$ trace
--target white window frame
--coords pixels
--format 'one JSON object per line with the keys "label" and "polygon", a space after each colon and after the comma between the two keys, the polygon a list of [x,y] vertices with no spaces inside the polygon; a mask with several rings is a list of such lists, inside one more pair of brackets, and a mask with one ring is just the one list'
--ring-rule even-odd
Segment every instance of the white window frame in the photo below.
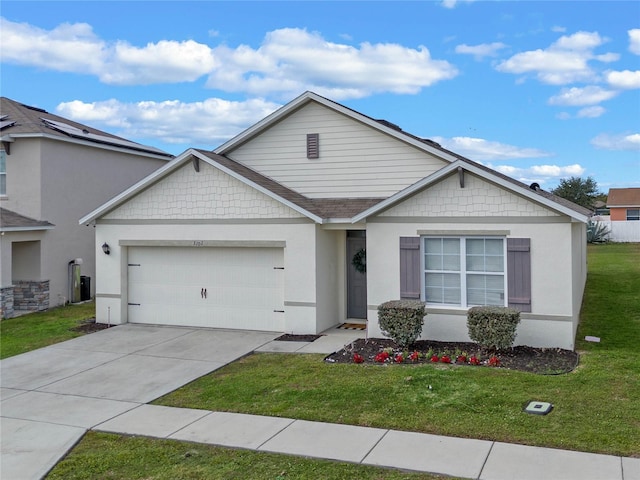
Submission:
{"label": "white window frame", "polygon": [[[627,208],[626,213],[626,220],[629,221],[636,221],[640,220],[640,208]],[[635,213],[634,215],[630,215],[630,211],[636,212]]]}
{"label": "white window frame", "polygon": [[[476,305],[468,305],[467,296],[467,275],[470,274],[503,276],[503,302],[501,306],[508,306],[508,290],[507,267],[507,244],[506,237],[502,236],[472,235],[463,235],[459,236],[451,235],[422,235],[420,238],[420,251],[421,273],[420,278],[421,286],[421,301],[425,302],[427,306],[447,308],[456,308],[467,309]],[[460,271],[458,272],[460,276],[460,304],[434,303],[427,302],[426,297],[426,292],[425,277],[428,272],[425,267],[425,239],[457,239],[460,243]],[[502,240],[503,256],[503,272],[487,272],[467,271],[466,266],[466,239],[494,239]]]}

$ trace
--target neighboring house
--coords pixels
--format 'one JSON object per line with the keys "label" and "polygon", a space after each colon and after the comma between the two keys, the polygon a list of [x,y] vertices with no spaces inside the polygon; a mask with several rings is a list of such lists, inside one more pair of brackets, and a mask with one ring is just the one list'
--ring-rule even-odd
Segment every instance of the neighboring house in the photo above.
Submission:
{"label": "neighboring house", "polygon": [[[521,183],[445,149],[431,141],[408,134],[389,122],[376,120],[308,91],[212,152],[192,149],[81,219],[81,223],[95,225],[97,247],[107,243],[111,253],[99,255],[96,314],[98,322],[159,324],[260,330],[301,334],[318,333],[349,319],[366,319],[369,336],[380,337],[376,308],[383,302],[403,297],[426,301],[427,313],[422,338],[468,342],[466,312],[471,305],[495,304],[517,308],[523,312],[516,343],[538,346],[573,348],[586,276],[586,224],[591,212],[570,202]],[[366,264],[366,273],[358,272],[353,259]]]}
{"label": "neighboring house", "polygon": [[610,240],[616,242],[640,242],[640,188],[611,188],[608,193],[607,204],[609,212],[608,222],[604,222],[610,229]]}
{"label": "neighboring house", "polygon": [[95,208],[171,160],[173,156],[160,150],[135,143],[3,97],[1,97],[0,109],[0,318],[8,318],[25,311],[41,310],[71,301],[78,301],[78,273],[82,276],[84,291],[92,295],[95,272],[95,251],[94,230],[78,225],[77,219],[88,210]]}
{"label": "neighboring house", "polygon": [[611,188],[608,193],[607,202],[607,206],[610,212],[611,222],[622,221],[640,221],[640,188]]}

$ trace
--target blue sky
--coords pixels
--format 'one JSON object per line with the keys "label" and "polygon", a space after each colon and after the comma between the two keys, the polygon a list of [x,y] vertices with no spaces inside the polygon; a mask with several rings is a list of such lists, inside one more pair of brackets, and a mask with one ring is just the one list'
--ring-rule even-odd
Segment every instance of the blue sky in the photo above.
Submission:
{"label": "blue sky", "polygon": [[55,1],[40,2],[3,0],[0,12],[1,95],[133,140],[178,154],[190,147],[213,149],[305,91],[314,91],[371,117],[387,119],[414,135],[434,139],[445,147],[523,181],[539,183],[549,191],[563,178],[592,176],[605,194],[609,187],[640,187],[640,1],[457,1],[299,2]]}

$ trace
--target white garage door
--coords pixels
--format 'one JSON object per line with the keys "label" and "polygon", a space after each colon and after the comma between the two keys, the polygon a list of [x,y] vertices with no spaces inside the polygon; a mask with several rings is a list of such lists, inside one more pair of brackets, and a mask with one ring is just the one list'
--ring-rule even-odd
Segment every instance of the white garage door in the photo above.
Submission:
{"label": "white garage door", "polygon": [[284,326],[283,299],[283,248],[130,247],[128,261],[128,317],[130,323],[139,323],[272,331],[283,331]]}

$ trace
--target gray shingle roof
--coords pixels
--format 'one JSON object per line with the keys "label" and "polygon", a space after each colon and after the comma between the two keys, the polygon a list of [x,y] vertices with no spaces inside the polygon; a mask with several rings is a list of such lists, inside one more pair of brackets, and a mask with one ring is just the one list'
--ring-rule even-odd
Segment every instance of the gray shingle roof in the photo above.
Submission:
{"label": "gray shingle roof", "polygon": [[209,151],[193,149],[245,178],[270,191],[276,195],[295,204],[307,211],[324,219],[333,218],[350,218],[380,202],[385,198],[346,198],[312,199],[298,193],[242,164],[223,156]]}
{"label": "gray shingle roof", "polygon": [[32,229],[36,230],[46,228],[51,228],[55,226],[47,221],[38,220],[18,214],[18,213],[8,210],[4,208],[0,208],[0,230],[23,229]]}
{"label": "gray shingle roof", "polygon": [[87,134],[83,140],[99,144],[115,145],[121,148],[163,156],[170,158],[174,156],[157,148],[143,145],[65,118],[48,112],[43,109],[26,105],[5,97],[0,97],[0,116],[5,117],[0,133],[3,137],[7,135],[45,135],[62,139],[72,138],[70,134],[48,125],[43,119],[65,124]]}

